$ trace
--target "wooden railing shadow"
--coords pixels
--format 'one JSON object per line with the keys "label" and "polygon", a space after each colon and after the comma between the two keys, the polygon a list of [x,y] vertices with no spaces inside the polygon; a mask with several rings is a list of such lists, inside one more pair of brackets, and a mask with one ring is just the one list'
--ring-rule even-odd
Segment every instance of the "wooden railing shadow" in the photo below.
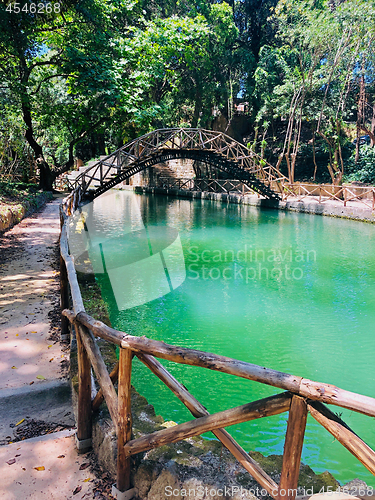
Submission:
{"label": "wooden railing shadow", "polygon": [[[375,452],[329,408],[324,403],[352,410],[375,418],[375,399],[341,389],[332,385],[313,381],[223,356],[173,345],[143,337],[132,336],[109,327],[85,313],[73,261],[68,250],[67,225],[69,217],[79,205],[80,199],[79,192],[75,191],[61,204],[61,233],[60,242],[62,334],[67,336],[70,324],[74,326],[77,340],[79,389],[78,394],[78,415],[76,439],[78,451],[85,451],[91,447],[92,427],[92,414],[105,399],[117,436],[117,478],[112,493],[118,500],[131,499],[136,494],[131,484],[131,457],[135,454],[210,431],[214,434],[252,476],[274,499],[292,500],[296,497],[302,449],[308,412],[367,468],[375,476]],[[176,380],[156,358],[217,371],[276,387],[285,391],[273,396],[210,415],[205,407],[180,383]],[[137,356],[180,400],[189,410],[196,419],[132,440],[131,399],[131,372],[133,356]],[[276,483],[225,430],[227,426],[278,414],[289,411],[280,482]],[[120,351],[118,364],[109,375],[96,342],[95,337],[99,337],[118,346]],[[92,400],[91,375],[91,366],[95,372],[100,389]],[[72,300],[73,310],[69,307],[69,288]],[[116,380],[118,385],[117,394],[114,385]]]}

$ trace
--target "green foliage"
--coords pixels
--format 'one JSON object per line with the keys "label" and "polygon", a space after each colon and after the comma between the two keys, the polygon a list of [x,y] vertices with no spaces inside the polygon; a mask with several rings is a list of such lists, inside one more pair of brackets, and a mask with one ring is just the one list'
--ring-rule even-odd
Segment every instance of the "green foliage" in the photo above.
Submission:
{"label": "green foliage", "polygon": [[[348,140],[344,132],[357,118],[359,79],[364,78],[367,100],[364,122],[371,120],[370,111],[375,98],[373,41],[375,37],[375,0],[347,0],[333,3],[325,0],[267,0],[260,3],[249,0],[225,2],[210,0],[82,0],[62,2],[62,12],[37,16],[24,12],[17,14],[6,12],[4,1],[0,7],[0,159],[4,170],[16,160],[26,179],[31,178],[37,163],[44,188],[48,187],[58,173],[72,167],[74,154],[85,160],[112,151],[136,136],[155,128],[173,126],[212,127],[214,110],[230,121],[233,113],[233,102],[239,93],[249,104],[246,142],[251,142],[253,150],[276,159],[282,150],[288,151],[301,161],[298,149],[315,134],[326,161],[335,170],[341,168],[337,156]],[[298,135],[302,126],[310,132]],[[310,143],[305,151],[312,151]]]}
{"label": "green foliage", "polygon": [[347,173],[344,179],[347,182],[352,182],[357,181],[368,184],[375,184],[375,148],[368,145],[364,145],[360,147],[359,158],[357,165],[355,162],[355,151],[353,151],[351,156],[346,164],[346,171]]}
{"label": "green foliage", "polygon": [[37,185],[33,184],[29,184],[21,182],[10,182],[0,181],[0,195],[4,196],[13,197],[18,197],[20,192],[24,194],[34,194],[39,191]]}
{"label": "green foliage", "polygon": [[[198,122],[205,124],[210,116],[212,106],[225,104],[229,91],[227,82],[230,70],[229,65],[231,49],[237,35],[237,31],[233,23],[229,6],[225,3],[209,7],[207,19],[202,15],[153,19],[147,22],[144,28],[135,31],[131,43],[131,54],[136,54],[134,72],[142,89],[142,102],[135,112],[134,121],[144,129],[148,126],[173,126],[183,123],[197,126]],[[124,50],[128,50],[127,44]]]}

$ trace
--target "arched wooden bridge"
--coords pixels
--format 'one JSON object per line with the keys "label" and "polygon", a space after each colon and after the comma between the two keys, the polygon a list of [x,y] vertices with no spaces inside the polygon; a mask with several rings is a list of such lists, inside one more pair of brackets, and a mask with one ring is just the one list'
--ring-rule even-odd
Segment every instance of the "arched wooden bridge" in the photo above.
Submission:
{"label": "arched wooden bridge", "polygon": [[147,134],[132,141],[93,165],[87,169],[75,179],[72,187],[80,192],[81,196],[95,198],[121,182],[149,167],[173,159],[192,159],[213,166],[229,175],[231,179],[238,179],[256,192],[269,199],[280,200],[279,195],[272,187],[277,185],[277,181],[287,180],[280,172],[242,144],[221,132],[198,129],[174,128],[172,129],[160,129]]}

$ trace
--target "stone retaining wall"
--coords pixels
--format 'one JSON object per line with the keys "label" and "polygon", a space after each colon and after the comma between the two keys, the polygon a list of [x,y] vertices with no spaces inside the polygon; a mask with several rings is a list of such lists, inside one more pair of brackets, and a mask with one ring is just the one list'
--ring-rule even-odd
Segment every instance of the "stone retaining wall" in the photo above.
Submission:
{"label": "stone retaining wall", "polygon": [[23,218],[42,207],[45,203],[53,198],[52,193],[48,192],[42,192],[44,193],[39,193],[30,201],[24,201],[13,205],[3,206],[0,212],[0,234],[10,229],[15,225],[20,222]]}

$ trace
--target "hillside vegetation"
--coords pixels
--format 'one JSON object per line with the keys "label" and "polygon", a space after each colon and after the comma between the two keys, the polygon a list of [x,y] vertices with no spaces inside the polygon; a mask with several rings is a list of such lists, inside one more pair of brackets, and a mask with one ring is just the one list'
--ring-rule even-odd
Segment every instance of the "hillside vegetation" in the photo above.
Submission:
{"label": "hillside vegetation", "polygon": [[44,3],[46,7],[35,13],[31,1],[20,4],[4,2],[0,5],[0,173],[18,176],[26,181],[38,173],[40,188],[50,190],[55,177],[73,167],[75,157],[86,160],[111,152],[130,140],[153,129],[172,126],[201,127],[225,131],[244,143],[285,172],[291,181],[301,179],[340,183],[346,180],[355,180],[368,183],[375,182],[374,157],[375,129],[374,66],[375,0],[232,0],[228,3],[214,0],[68,0],[61,3]]}

